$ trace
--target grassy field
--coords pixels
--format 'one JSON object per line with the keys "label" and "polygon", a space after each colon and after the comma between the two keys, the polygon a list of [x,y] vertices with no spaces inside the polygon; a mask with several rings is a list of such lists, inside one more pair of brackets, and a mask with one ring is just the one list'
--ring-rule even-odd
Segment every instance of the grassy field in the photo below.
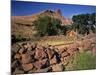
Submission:
{"label": "grassy field", "polygon": [[78,54],[80,55],[76,56],[75,60],[75,64],[74,68],[77,70],[85,70],[88,69],[86,70],[91,69],[95,69],[96,67],[96,56],[91,54],[92,53],[81,53],[83,54]]}
{"label": "grassy field", "polygon": [[68,70],[66,71],[79,70],[83,70],[96,69],[96,56],[91,54],[91,53],[84,52],[84,53],[77,54],[74,58],[73,62],[68,64],[69,65],[65,65],[65,71]]}

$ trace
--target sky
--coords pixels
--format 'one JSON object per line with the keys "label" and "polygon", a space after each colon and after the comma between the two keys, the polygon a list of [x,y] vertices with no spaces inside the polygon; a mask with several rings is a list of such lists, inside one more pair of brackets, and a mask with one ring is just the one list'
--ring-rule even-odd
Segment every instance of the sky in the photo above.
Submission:
{"label": "sky", "polygon": [[55,10],[60,9],[62,13],[62,15],[66,18],[70,18],[74,15],[81,14],[91,13],[95,13],[96,11],[96,6],[84,5],[79,5],[67,4],[63,4],[51,3],[37,2],[32,2],[18,1],[11,1],[11,15],[14,16],[23,16],[30,15],[41,12],[42,11],[49,9],[51,10]]}

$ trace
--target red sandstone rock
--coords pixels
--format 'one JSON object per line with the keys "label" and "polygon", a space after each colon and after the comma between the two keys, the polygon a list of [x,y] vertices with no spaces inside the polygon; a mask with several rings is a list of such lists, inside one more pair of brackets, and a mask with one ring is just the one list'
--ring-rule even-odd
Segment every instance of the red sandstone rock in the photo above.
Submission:
{"label": "red sandstone rock", "polygon": [[66,50],[66,52],[63,52],[61,55],[61,57],[65,57],[69,56],[69,54]]}
{"label": "red sandstone rock", "polygon": [[54,56],[50,61],[51,66],[52,65],[57,63],[58,61],[57,57],[56,56],[55,54]]}
{"label": "red sandstone rock", "polygon": [[30,55],[26,53],[27,54],[22,54],[22,60],[21,60],[23,64],[29,63],[31,59],[31,56]]}
{"label": "red sandstone rock", "polygon": [[24,70],[24,71],[28,71],[32,69],[33,67],[32,63],[28,63],[30,64],[22,64],[22,66]]}
{"label": "red sandstone rock", "polygon": [[48,50],[46,51],[48,55],[48,58],[51,59],[54,55],[54,51],[50,49],[46,49]]}
{"label": "red sandstone rock", "polygon": [[52,66],[52,70],[53,72],[62,71],[63,69],[62,65],[61,64],[57,64]]}
{"label": "red sandstone rock", "polygon": [[42,59],[47,57],[47,56],[46,52],[42,49],[36,49],[35,54],[35,59]]}
{"label": "red sandstone rock", "polygon": [[35,61],[37,62],[33,63],[35,67],[35,68],[39,69],[47,67],[49,65],[49,61],[46,59],[42,59],[44,60]]}

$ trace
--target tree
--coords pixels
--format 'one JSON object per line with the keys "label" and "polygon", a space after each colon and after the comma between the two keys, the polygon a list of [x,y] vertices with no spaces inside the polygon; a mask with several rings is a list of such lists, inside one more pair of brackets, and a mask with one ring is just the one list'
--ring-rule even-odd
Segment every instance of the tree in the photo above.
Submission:
{"label": "tree", "polygon": [[[94,32],[95,28],[93,28],[95,24],[95,13],[92,13],[92,14],[80,14],[80,15],[75,15],[72,17],[73,23],[72,27],[75,31],[77,31],[79,34],[86,34],[86,33],[89,34],[89,32],[91,29]],[[92,28],[91,28],[92,27]]]}
{"label": "tree", "polygon": [[43,17],[39,17],[39,19],[34,22],[33,23],[38,31],[38,35],[41,36],[45,36],[46,35],[50,36],[53,35],[57,35],[60,28],[61,21],[57,19],[47,16],[41,16]]}

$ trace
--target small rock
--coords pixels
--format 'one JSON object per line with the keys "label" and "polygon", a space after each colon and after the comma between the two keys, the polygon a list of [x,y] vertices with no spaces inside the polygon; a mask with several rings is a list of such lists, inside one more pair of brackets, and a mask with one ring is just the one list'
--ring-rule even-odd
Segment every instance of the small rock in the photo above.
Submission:
{"label": "small rock", "polygon": [[55,54],[54,56],[50,61],[51,66],[52,65],[58,63],[58,60]]}
{"label": "small rock", "polygon": [[15,44],[11,47],[11,51],[15,53],[17,53],[21,47],[17,44]]}
{"label": "small rock", "polygon": [[71,57],[74,53],[74,52],[77,48],[76,49],[72,48],[70,48],[66,51],[70,54]]}
{"label": "small rock", "polygon": [[22,54],[22,60],[21,60],[23,64],[29,63],[31,59],[31,56],[30,55],[26,53],[27,54]]}
{"label": "small rock", "polygon": [[22,46],[27,45],[27,43],[25,42],[21,44]]}
{"label": "small rock", "polygon": [[46,51],[48,55],[48,58],[51,59],[54,55],[54,51],[50,49],[47,49]]}
{"label": "small rock", "polygon": [[46,52],[42,49],[36,49],[35,54],[35,59],[43,59],[47,57],[47,56]]}
{"label": "small rock", "polygon": [[16,68],[14,72],[13,71],[12,75],[20,74],[23,74],[25,72],[22,70],[20,70]]}
{"label": "small rock", "polygon": [[43,46],[38,44],[36,47],[37,49],[44,50],[44,47]]}
{"label": "small rock", "polygon": [[11,65],[12,68],[20,67],[21,65],[21,63],[17,60],[16,60],[12,62]]}
{"label": "small rock", "polygon": [[28,49],[28,45],[27,44],[29,43],[22,43],[22,47],[26,50]]}
{"label": "small rock", "polygon": [[16,60],[11,63],[11,67],[14,68],[16,67],[17,60]]}
{"label": "small rock", "polygon": [[63,57],[62,60],[62,64],[67,65],[69,63],[70,57],[71,56],[66,56],[68,57]]}
{"label": "small rock", "polygon": [[14,57],[16,59],[20,59],[21,57],[21,55],[17,53]]}
{"label": "small rock", "polygon": [[91,49],[91,41],[88,39],[82,41],[82,46],[83,50],[87,50]]}
{"label": "small rock", "polygon": [[22,64],[23,69],[24,71],[28,71],[32,69],[33,67],[32,63],[28,63],[30,64]]}
{"label": "small rock", "polygon": [[35,50],[37,45],[38,44],[33,44],[32,42],[32,50]]}
{"label": "small rock", "polygon": [[48,47],[52,50],[56,48],[54,46],[50,46]]}
{"label": "small rock", "polygon": [[32,45],[29,43],[27,43],[28,49],[27,50],[31,51],[32,49]]}
{"label": "small rock", "polygon": [[35,51],[31,51],[29,50],[26,52],[30,55],[34,55],[33,56],[35,55]]}
{"label": "small rock", "polygon": [[67,49],[68,48],[63,48],[59,50],[59,54],[60,54],[66,51]]}
{"label": "small rock", "polygon": [[14,61],[14,57],[16,53],[12,52],[11,53],[11,62],[13,62]]}
{"label": "small rock", "polygon": [[23,46],[26,51],[28,48],[28,47],[29,46],[25,45]]}
{"label": "small rock", "polygon": [[63,71],[63,66],[61,64],[57,64],[52,66],[52,71],[55,72],[59,71]]}
{"label": "small rock", "polygon": [[69,45],[68,50],[72,51],[76,51],[79,46],[79,44],[78,43],[74,43],[74,44]]}
{"label": "small rock", "polygon": [[19,51],[20,54],[23,54],[24,50],[24,48],[21,48]]}
{"label": "small rock", "polygon": [[30,48],[29,46],[27,50],[29,51],[33,50],[32,49],[31,45]]}
{"label": "small rock", "polygon": [[35,61],[37,62],[33,63],[35,67],[35,68],[39,69],[48,67],[49,66],[49,62],[48,59],[42,59],[44,60]]}
{"label": "small rock", "polygon": [[70,55],[67,51],[65,53],[64,51],[61,55],[61,57],[66,57]]}

